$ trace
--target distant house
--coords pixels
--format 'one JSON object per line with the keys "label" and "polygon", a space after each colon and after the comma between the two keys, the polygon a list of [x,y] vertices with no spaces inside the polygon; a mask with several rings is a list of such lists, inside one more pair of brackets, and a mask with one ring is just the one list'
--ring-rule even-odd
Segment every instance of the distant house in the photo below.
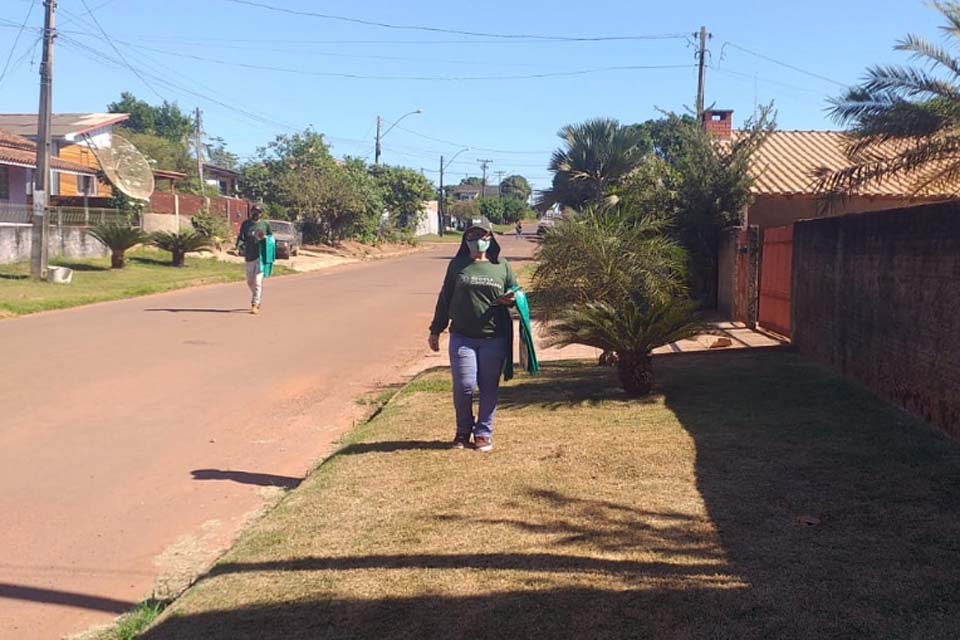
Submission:
{"label": "distant house", "polygon": [[[451,196],[454,200],[459,201],[475,200],[481,197],[481,185],[464,184],[454,187],[451,191]],[[483,195],[482,197],[493,198],[499,197],[499,187],[494,185],[487,185],[482,189]]]}
{"label": "distant house", "polygon": [[238,191],[238,182],[240,177],[240,173],[226,168],[211,164],[207,163],[203,164],[204,178],[207,185],[215,187],[219,190],[220,195],[231,197],[235,197]]}
{"label": "distant house", "polygon": [[[876,185],[871,185],[824,209],[823,200],[824,194],[817,189],[817,171],[823,167],[836,172],[850,165],[844,151],[847,138],[842,131],[774,131],[752,157],[750,170],[754,180],[752,190],[754,201],[743,216],[745,223],[762,229],[788,225],[798,220],[827,215],[840,215],[922,205],[957,197],[954,190],[929,193],[922,196],[913,195],[907,180],[893,178]],[[709,110],[704,113],[704,129],[720,140],[732,140],[740,133],[732,129],[732,110]]]}
{"label": "distant house", "polygon": [[[51,121],[52,139],[51,156],[66,162],[92,169],[92,173],[53,172],[50,196],[74,197],[81,196],[108,198],[113,196],[112,187],[106,182],[97,178],[100,167],[92,149],[111,146],[112,127],[129,119],[129,114],[111,113],[91,113],[87,114],[54,114]],[[0,114],[0,129],[36,142],[37,135],[37,113],[31,114]]]}
{"label": "distant house", "polygon": [[[0,129],[0,205],[27,205],[28,196],[32,191],[33,172],[36,165],[36,147],[33,142],[21,136]],[[78,180],[96,180],[97,169],[78,163],[58,158],[51,158],[51,171],[55,181]]]}

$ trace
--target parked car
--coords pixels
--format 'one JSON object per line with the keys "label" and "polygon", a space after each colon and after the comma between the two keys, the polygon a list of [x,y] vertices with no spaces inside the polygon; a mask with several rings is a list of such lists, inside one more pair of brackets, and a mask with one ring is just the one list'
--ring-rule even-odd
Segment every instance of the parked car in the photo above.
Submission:
{"label": "parked car", "polygon": [[549,230],[562,220],[562,217],[550,216],[544,216],[539,221],[537,229],[537,235],[541,237],[545,235]]}
{"label": "parked car", "polygon": [[287,259],[298,254],[302,242],[300,234],[292,222],[279,220],[267,220],[276,242],[276,257],[279,259]]}

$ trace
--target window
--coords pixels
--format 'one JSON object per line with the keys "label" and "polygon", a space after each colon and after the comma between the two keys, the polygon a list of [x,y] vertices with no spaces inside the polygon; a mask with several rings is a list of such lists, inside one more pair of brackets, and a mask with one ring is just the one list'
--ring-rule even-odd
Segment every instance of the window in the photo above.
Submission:
{"label": "window", "polygon": [[93,196],[97,196],[97,182],[95,176],[81,175],[77,177],[77,190],[79,195]]}
{"label": "window", "polygon": [[0,200],[10,200],[10,186],[9,167],[5,165],[0,165]]}

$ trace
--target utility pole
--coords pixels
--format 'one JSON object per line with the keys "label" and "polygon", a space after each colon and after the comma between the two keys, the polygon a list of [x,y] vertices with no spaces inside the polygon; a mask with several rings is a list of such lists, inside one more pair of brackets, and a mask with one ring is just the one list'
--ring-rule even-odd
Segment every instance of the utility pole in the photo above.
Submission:
{"label": "utility pole", "polygon": [[438,235],[442,237],[444,235],[445,219],[445,214],[444,207],[445,203],[444,180],[444,158],[441,154],[440,159],[439,188],[438,207],[439,226]]}
{"label": "utility pole", "polygon": [[31,254],[31,276],[36,279],[46,278],[48,259],[48,228],[46,212],[51,179],[50,171],[53,57],[56,0],[44,0],[45,12],[42,61],[40,69],[41,80],[38,119],[37,152],[33,194],[33,208]]}
{"label": "utility pole", "polygon": [[202,154],[202,113],[199,107],[196,109],[195,144],[195,148],[197,159],[199,184],[200,188],[199,194],[203,199],[205,190]]}
{"label": "utility pole", "polygon": [[497,176],[498,180],[497,185],[498,183],[498,199],[502,198],[502,187],[503,177],[506,172],[502,170],[499,170],[495,172]]}
{"label": "utility pole", "polygon": [[701,124],[705,107],[705,73],[706,51],[706,46],[708,35],[707,28],[702,26],[699,33],[699,41],[698,64],[699,68],[698,79],[698,87],[696,105],[697,117]]}
{"label": "utility pole", "polygon": [[479,196],[481,198],[485,197],[485,192],[487,181],[487,172],[489,164],[494,161],[487,159],[478,159],[477,162],[481,165],[483,173],[481,189]]}
{"label": "utility pole", "polygon": [[379,165],[380,161],[381,153],[381,119],[380,115],[377,115],[376,127],[375,150],[375,165]]}

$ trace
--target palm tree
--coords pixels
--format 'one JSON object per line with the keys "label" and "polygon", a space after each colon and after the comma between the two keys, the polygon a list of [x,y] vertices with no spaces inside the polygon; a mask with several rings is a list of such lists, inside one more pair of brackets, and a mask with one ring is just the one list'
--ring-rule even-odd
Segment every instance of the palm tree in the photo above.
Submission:
{"label": "palm tree", "polygon": [[894,49],[910,53],[920,64],[914,67],[879,65],[869,68],[865,82],[849,91],[846,95],[833,101],[832,116],[840,123],[849,127],[850,138],[846,150],[851,166],[839,171],[821,170],[821,190],[840,195],[896,178],[906,180],[914,195],[957,191],[957,180],[960,176],[960,58],[953,56],[950,49],[960,46],[960,3],[952,1],[933,1],[930,5],[946,19],[946,25],[941,28],[947,37],[948,47],[939,46],[919,36],[910,35],[898,42]]}
{"label": "palm tree", "polygon": [[696,304],[683,298],[647,304],[633,299],[617,308],[605,302],[595,302],[577,306],[565,314],[560,321],[550,327],[549,342],[550,346],[585,345],[616,353],[618,374],[622,388],[630,397],[643,397],[651,392],[654,382],[651,352],[658,346],[693,336],[705,329],[695,314]]}
{"label": "palm tree", "polygon": [[172,254],[172,266],[183,267],[186,253],[211,247],[212,239],[190,230],[186,230],[178,233],[172,232],[156,232],[151,236],[150,240],[153,245]]}
{"label": "palm tree", "polygon": [[622,206],[604,211],[589,208],[578,218],[559,224],[548,232],[537,252],[537,264],[533,280],[538,312],[545,321],[555,320],[573,306],[590,302],[605,302],[615,307],[634,298],[663,301],[686,293],[686,255],[682,248],[669,237],[671,222],[669,216],[660,212],[647,214]]}
{"label": "palm tree", "polygon": [[600,118],[578,124],[565,126],[558,134],[565,144],[553,153],[549,167],[554,174],[552,188],[543,194],[542,202],[548,206],[556,203],[579,210],[588,205],[616,205],[617,197],[608,192],[637,167],[651,150],[649,137],[644,130],[638,127],[622,126],[617,120]]}
{"label": "palm tree", "polygon": [[125,264],[125,254],[127,250],[146,241],[147,237],[140,229],[126,224],[116,223],[104,223],[87,230],[87,233],[99,241],[111,251],[111,269],[122,269]]}

